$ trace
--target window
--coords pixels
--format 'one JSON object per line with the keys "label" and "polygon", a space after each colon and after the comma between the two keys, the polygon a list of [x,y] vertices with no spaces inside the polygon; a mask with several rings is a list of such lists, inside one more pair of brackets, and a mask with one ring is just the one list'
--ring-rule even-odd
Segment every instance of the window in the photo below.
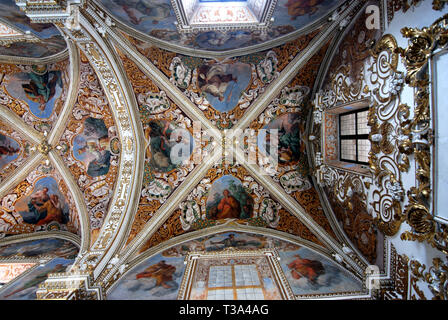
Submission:
{"label": "window", "polygon": [[229,265],[225,266],[211,266],[209,270],[208,289],[207,300],[264,300],[263,288],[264,288],[259,278],[258,272],[255,265]]}
{"label": "window", "polygon": [[246,251],[237,249],[232,247],[219,252],[215,251],[207,252],[190,252],[185,259],[187,263],[178,294],[178,300],[282,300],[294,300],[295,298],[280,264],[277,251],[269,249],[262,249]]}
{"label": "window", "polygon": [[370,141],[367,139],[370,131],[367,118],[368,112],[368,108],[360,109],[339,115],[339,155],[340,161],[362,164],[368,164],[368,154],[370,150]]}

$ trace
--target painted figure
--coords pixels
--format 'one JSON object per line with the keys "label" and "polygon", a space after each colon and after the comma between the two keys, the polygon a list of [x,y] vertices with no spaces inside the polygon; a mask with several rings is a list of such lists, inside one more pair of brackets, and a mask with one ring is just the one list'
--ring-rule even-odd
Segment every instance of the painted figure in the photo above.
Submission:
{"label": "painted figure", "polygon": [[18,153],[20,152],[20,147],[18,143],[14,140],[9,137],[2,134],[0,134],[0,170],[4,166],[18,157]]}
{"label": "painted figure", "polygon": [[[278,129],[278,157],[279,163],[286,163],[298,160],[300,156],[305,150],[305,146],[301,140],[300,133],[303,126],[297,114],[289,113],[284,115],[283,115],[271,122],[266,128],[267,129]],[[269,130],[266,132],[266,153],[269,154],[270,150],[271,138]]]}
{"label": "painted figure", "polygon": [[[149,142],[149,146],[146,151],[146,155],[154,169],[158,171],[167,172],[177,168],[181,163],[184,158],[189,157],[192,151],[192,140],[188,141],[188,138],[183,135],[178,135],[176,139],[174,135],[175,130],[169,121],[151,121],[148,127],[145,128],[145,137]],[[179,148],[179,152],[183,154],[177,154],[177,157],[172,155],[172,149],[176,146],[182,144],[186,148]],[[182,153],[186,150],[188,150],[186,155]]]}
{"label": "painted figure", "polygon": [[69,215],[68,208],[62,197],[59,193],[57,184],[51,176],[46,178],[42,179],[36,184],[35,189],[36,189],[29,197],[26,204],[28,211],[19,211],[19,213],[22,217],[25,223],[34,224],[38,226],[44,225],[54,221],[58,222],[60,224],[66,224],[69,220]]}
{"label": "painted figure", "polygon": [[34,287],[38,286],[40,283],[44,282],[47,278],[49,273],[54,273],[63,272],[66,270],[66,266],[62,264],[57,264],[53,269],[49,270],[44,270],[26,282],[22,286],[8,294],[3,297],[7,298],[24,290]]}
{"label": "painted figure", "polygon": [[325,273],[325,269],[320,261],[301,258],[302,257],[297,254],[293,256],[297,258],[287,265],[290,270],[291,268],[291,276],[295,279],[299,279],[303,277],[307,279],[313,284],[315,284],[318,277]]}
{"label": "painted figure", "polygon": [[[43,73],[36,72],[32,72],[28,73],[30,81],[26,84],[22,84],[22,87],[28,99],[39,104],[39,109],[42,113],[45,111],[46,103],[51,100],[54,96],[56,92],[56,85],[62,86],[62,82],[60,74],[60,71],[54,72],[49,72],[45,70]],[[38,68],[35,69],[37,72]]]}
{"label": "painted figure", "polygon": [[218,219],[233,218],[239,218],[240,212],[241,210],[240,205],[236,198],[232,196],[228,190],[224,190],[223,195],[224,196],[221,200],[217,207],[218,211],[217,217]]}
{"label": "painted figure", "polygon": [[19,151],[18,147],[17,149],[10,146],[6,146],[0,145],[0,157],[13,155],[14,154],[18,152]]}
{"label": "painted figure", "polygon": [[302,16],[308,14],[308,15],[312,15],[318,11],[319,10],[318,5],[324,2],[324,0],[288,0],[288,1],[285,6],[288,8],[288,13],[291,17],[291,20],[295,20],[297,17]]}
{"label": "painted figure", "polygon": [[[198,80],[199,86],[203,92],[206,92],[216,97],[221,101],[225,100],[224,94],[229,86],[230,82],[237,82],[237,77],[227,71],[227,67],[223,65],[215,65],[211,66],[207,65],[202,65],[198,71]],[[227,96],[227,101],[231,100],[231,95]]]}
{"label": "painted figure", "polygon": [[171,288],[172,286],[166,282],[173,281],[173,275],[176,271],[176,267],[172,265],[166,264],[165,260],[161,260],[161,261],[155,264],[150,266],[140,273],[136,275],[136,279],[147,278],[154,278],[156,281],[155,287],[161,286],[167,289]]}
{"label": "painted figure", "polygon": [[109,147],[109,139],[108,130],[102,119],[100,119],[89,117],[84,122],[84,129],[82,135],[76,137],[75,142],[78,148],[75,154],[75,158],[80,158],[81,161],[86,161],[88,164],[87,172],[90,176],[95,177],[101,176],[109,173],[111,154]]}
{"label": "painted figure", "polygon": [[31,218],[23,217],[25,222],[32,223],[38,225],[43,225],[48,223],[52,221],[56,221],[59,223],[64,223],[64,217],[62,207],[62,205],[59,200],[59,197],[55,194],[47,195],[48,188],[44,188],[31,196],[31,200],[28,204],[29,211],[35,214]]}
{"label": "painted figure", "polygon": [[219,220],[222,219],[246,219],[251,217],[253,213],[254,203],[253,199],[247,192],[240,181],[236,178],[230,175],[226,175],[217,180],[213,183],[212,188],[207,199],[207,215],[209,219]]}
{"label": "painted figure", "polygon": [[113,0],[114,3],[122,7],[128,16],[131,23],[138,25],[146,20],[152,20],[152,24],[158,24],[162,20],[170,16],[170,5],[167,3],[151,0]]}

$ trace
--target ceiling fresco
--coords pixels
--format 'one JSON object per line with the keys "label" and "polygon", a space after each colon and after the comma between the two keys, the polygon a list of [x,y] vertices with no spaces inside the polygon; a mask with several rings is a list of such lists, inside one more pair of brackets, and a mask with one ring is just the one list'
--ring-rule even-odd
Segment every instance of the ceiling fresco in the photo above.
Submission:
{"label": "ceiling fresco", "polygon": [[33,142],[26,139],[23,135],[18,132],[14,130],[6,123],[0,120],[0,182],[6,178],[20,166],[26,161],[32,152],[31,150],[33,147],[36,148]]}
{"label": "ceiling fresco", "polygon": [[[145,160],[143,182],[138,211],[133,222],[128,242],[132,240],[155,213],[160,206],[165,202],[177,187],[187,178],[189,174],[196,166],[196,162],[191,160],[193,154],[199,151],[204,155],[210,151],[212,138],[199,140],[193,137],[194,123],[167,97],[166,92],[162,90],[156,85],[138,68],[136,64],[125,55],[120,52],[124,68],[129,78],[138,104],[139,112],[145,140]],[[175,159],[170,155],[178,149],[186,150],[181,156]],[[178,135],[179,130],[183,130],[183,134]],[[200,131],[201,136],[205,135]]]}
{"label": "ceiling fresco", "polygon": [[76,234],[80,233],[79,217],[73,197],[60,173],[52,165],[41,164],[28,174],[26,178],[15,186],[1,201],[2,204],[0,220],[2,232],[5,236],[26,233],[32,233],[40,231],[62,230],[71,232]]}
{"label": "ceiling fresco", "polygon": [[43,58],[55,55],[66,50],[66,44],[64,38],[54,24],[48,23],[32,23],[27,15],[17,7],[14,0],[2,0],[0,4],[0,24],[6,24],[6,26],[12,26],[19,33],[31,34],[35,36],[36,41],[20,41],[12,43],[7,46],[0,46],[0,55],[25,57],[30,58]]}
{"label": "ceiling fresco", "polygon": [[330,76],[338,72],[336,71],[343,66],[349,66],[349,75],[353,82],[359,82],[359,78],[365,61],[370,55],[370,51],[373,46],[380,37],[380,31],[373,29],[368,29],[364,21],[368,18],[367,14],[361,14],[356,20],[351,30],[344,37],[336,50],[334,58],[330,65],[325,84],[328,88]]}
{"label": "ceiling fresco", "polygon": [[177,21],[175,13],[169,0],[163,0],[155,2],[147,1],[100,0],[96,1],[116,19],[130,28],[149,38],[155,38],[162,41],[187,48],[211,51],[223,51],[248,47],[259,44],[265,44],[280,37],[302,29],[324,17],[340,5],[343,1],[320,0],[316,1],[282,0],[277,1],[272,17],[273,21],[271,28],[263,32],[259,30],[239,30],[227,32],[207,31],[188,34],[179,33],[176,27]]}
{"label": "ceiling fresco", "polygon": [[[258,151],[257,158],[258,164],[263,168],[265,172],[289,194],[293,196],[296,200],[310,215],[317,222],[332,236],[336,237],[320,204],[319,196],[311,179],[307,156],[306,144],[307,140],[306,125],[310,110],[310,100],[316,76],[330,42],[328,42],[312,57],[304,68],[282,89],[280,94],[272,100],[269,106],[250,124],[250,128],[261,132],[256,137]],[[269,131],[264,132],[259,129],[270,130],[274,129],[278,130],[278,145],[276,153],[278,157],[277,167],[274,168],[270,154],[270,136]],[[248,144],[240,145],[246,154],[249,154]]]}
{"label": "ceiling fresco", "polygon": [[303,239],[322,245],[319,239],[293,215],[283,208],[242,166],[225,166],[217,165],[211,168],[196,187],[180,204],[180,209],[176,210],[139,250],[141,253],[167,240],[183,234],[212,227],[230,225],[250,226],[260,228],[268,228],[298,235]]}
{"label": "ceiling fresco", "polygon": [[[294,295],[303,296],[324,293],[336,294],[343,292],[355,292],[361,290],[362,284],[330,260],[318,253],[304,247],[285,241],[262,235],[236,232],[228,232],[208,236],[188,241],[176,246],[171,247],[138,263],[109,291],[108,299],[141,300],[170,300],[177,299],[179,291],[185,271],[184,258],[190,252],[214,252],[218,255],[209,257],[208,260],[216,259],[216,265],[227,266],[236,265],[257,265],[259,274],[263,275],[260,286],[262,295],[256,299],[279,300],[281,296],[271,274],[263,272],[261,261],[255,262],[245,259],[238,260],[237,256],[233,256],[231,261],[219,257],[219,253],[227,249],[254,250],[266,248],[275,248],[279,253],[281,270],[288,282]],[[208,272],[210,265],[203,271],[197,271],[197,279],[193,285],[191,300],[205,300],[211,294],[212,271]],[[245,282],[236,282],[237,287],[242,290],[245,284],[249,284]],[[251,287],[256,287],[258,282],[250,282]],[[251,272],[246,271],[245,280]],[[224,273],[221,277],[225,277]]]}
{"label": "ceiling fresco", "polygon": [[[363,80],[381,64],[371,56],[383,30],[367,30],[365,8],[375,2],[381,9],[381,19],[387,18],[383,1],[279,0],[269,2],[273,9],[268,28],[246,28],[177,30],[178,16],[171,0],[131,0],[51,1],[19,3],[27,10],[21,11],[12,0],[0,2],[0,270],[17,270],[0,289],[0,300],[67,299],[154,300],[196,299],[376,299],[382,294],[367,287],[367,266],[377,266],[388,290],[404,279],[403,261],[380,228],[370,208],[381,195],[367,193],[369,186],[379,185],[366,171],[349,171],[352,176],[361,173],[365,188],[360,188],[356,178],[325,184],[332,176],[318,170],[320,160],[338,160],[338,123],[336,114],[322,115],[318,99],[324,90],[343,87],[337,94],[351,94],[353,89],[366,99],[374,96]],[[385,46],[381,57],[400,54]],[[2,36],[2,26],[11,33],[7,43]],[[349,78],[338,82],[334,75],[341,73]],[[380,189],[397,191],[397,185]]]}
{"label": "ceiling fresco", "polygon": [[119,135],[106,97],[100,85],[97,77],[86,57],[81,53],[79,71],[79,83],[77,100],[74,105],[64,131],[59,142],[61,157],[73,176],[84,197],[89,216],[91,232],[93,242],[96,238],[109,208],[109,204],[112,196],[117,176],[120,151]]}
{"label": "ceiling fresco", "polygon": [[230,129],[243,117],[248,107],[265,91],[267,86],[275,79],[284,68],[300,51],[304,49],[319,31],[318,29],[293,41],[267,51],[225,59],[204,59],[181,55],[167,51],[125,35],[137,49],[143,55],[168,77],[172,83],[178,87],[188,99],[194,103],[214,125],[221,129]]}
{"label": "ceiling fresco", "polygon": [[15,258],[19,257],[23,259],[37,259],[47,257],[55,258],[57,257],[71,259],[75,258],[79,250],[77,246],[71,242],[66,240],[55,238],[50,238],[46,239],[41,239],[8,244],[0,246],[0,258],[2,262],[6,262],[8,258]]}
{"label": "ceiling fresco", "polygon": [[57,238],[44,238],[29,241],[15,242],[0,246],[0,264],[9,270],[9,275],[15,277],[4,284],[0,290],[0,299],[5,300],[35,300],[38,286],[47,279],[49,273],[66,271],[69,265],[73,263],[79,252],[79,248],[73,242]]}
{"label": "ceiling fresco", "polygon": [[66,99],[70,80],[69,71],[69,59],[53,63],[42,65],[28,65],[2,64],[0,67],[2,74],[1,78],[0,93],[1,103],[6,106],[25,122],[39,132],[50,132],[60,113]]}
{"label": "ceiling fresco", "polygon": [[49,262],[31,269],[30,271],[24,274],[9,285],[2,288],[0,292],[0,300],[36,300],[37,296],[36,293],[39,288],[39,284],[45,281],[50,273],[56,273],[65,272],[70,265],[74,262],[74,260],[61,258],[55,258]]}

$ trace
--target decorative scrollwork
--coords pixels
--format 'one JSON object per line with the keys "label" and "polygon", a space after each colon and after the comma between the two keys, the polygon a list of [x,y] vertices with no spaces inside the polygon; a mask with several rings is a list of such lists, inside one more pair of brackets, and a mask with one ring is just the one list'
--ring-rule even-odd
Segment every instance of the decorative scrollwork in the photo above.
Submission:
{"label": "decorative scrollwork", "polygon": [[417,281],[422,281],[427,284],[429,289],[433,295],[432,300],[448,300],[448,264],[440,258],[433,258],[433,265],[425,273],[426,266],[421,264],[419,261],[413,260],[410,263],[411,277],[411,284],[413,284],[413,288],[420,297],[421,298],[426,299],[423,293],[417,286]]}
{"label": "decorative scrollwork", "polygon": [[431,184],[431,145],[432,141],[430,95],[430,85],[428,67],[431,56],[435,50],[445,48],[448,42],[448,31],[446,27],[448,22],[448,14],[443,17],[435,21],[431,26],[420,29],[416,28],[404,28],[400,31],[404,37],[409,39],[409,45],[406,49],[398,48],[397,51],[403,59],[407,71],[405,79],[407,84],[415,89],[415,106],[412,119],[404,121],[402,125],[402,131],[408,138],[401,143],[400,148],[405,153],[414,155],[416,163],[416,173],[417,185],[408,191],[409,203],[405,211],[407,221],[412,229],[403,233],[400,239],[409,240],[426,241],[434,247],[448,255],[448,236],[445,225],[439,226],[431,214],[430,199],[432,195]]}

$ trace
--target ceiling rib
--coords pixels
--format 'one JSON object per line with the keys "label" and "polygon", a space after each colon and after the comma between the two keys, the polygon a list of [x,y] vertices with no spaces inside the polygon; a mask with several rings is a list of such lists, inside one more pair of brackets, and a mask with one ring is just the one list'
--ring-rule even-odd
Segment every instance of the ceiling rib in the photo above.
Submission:
{"label": "ceiling rib", "polygon": [[[272,82],[266,89],[264,93],[257,98],[251,105],[245,113],[245,116],[240,120],[239,120],[234,129],[241,129],[243,130],[249,126],[251,122],[257,118],[258,116],[270,103],[279,93],[294,77],[311,57],[330,39],[338,28],[340,24],[351,12],[356,7],[352,4],[349,8],[334,21],[317,35],[310,43],[307,48],[298,54],[282,71],[279,77]],[[232,138],[232,135],[228,138]],[[353,2],[357,3],[358,1]]]}
{"label": "ceiling rib", "polygon": [[49,158],[63,178],[74,199],[80,223],[81,231],[81,238],[80,253],[89,249],[90,241],[90,223],[89,214],[84,197],[73,176],[69,170],[65,165],[63,160],[55,150],[51,150],[48,154]]}
{"label": "ceiling rib", "polygon": [[184,95],[181,90],[171,83],[167,77],[131,45],[127,39],[111,30],[110,34],[115,44],[121,48],[128,56],[133,61],[134,61],[144,74],[154,81],[157,86],[164,91],[169,98],[193,121],[200,121],[202,126],[217,139],[221,140],[221,135],[219,131],[204,115],[195,104]]}
{"label": "ceiling rib", "polygon": [[269,176],[258,174],[263,171],[255,164],[249,164],[246,160],[244,155],[241,149],[236,149],[235,152],[236,160],[247,169],[252,176],[256,178],[265,189],[289,212],[295,216],[321,240],[333,251],[343,257],[346,262],[351,265],[352,268],[361,274],[363,271],[356,262],[342,250],[342,246],[338,243],[310,217],[302,207],[298,205],[297,201],[293,198],[274,182],[272,180]]}
{"label": "ceiling rib", "polygon": [[24,135],[27,140],[31,140],[32,143],[38,145],[42,142],[43,135],[39,132],[28,125],[15,113],[6,106],[4,105],[0,105],[0,119],[6,122],[10,127],[15,129]]}
{"label": "ceiling rib", "polygon": [[76,102],[78,97],[79,76],[78,72],[79,68],[79,56],[78,49],[71,40],[66,40],[69,52],[70,64],[70,82],[66,100],[65,101],[61,113],[60,113],[52,131],[48,134],[48,143],[53,146],[53,145],[58,143],[60,139],[66,128],[65,126]]}
{"label": "ceiling rib", "polygon": [[[114,199],[110,206],[99,235],[92,248],[98,258],[94,268],[94,279],[99,276],[117,249],[125,233],[125,228],[137,210],[134,199],[141,188],[142,176],[135,173],[140,172],[144,161],[142,152],[143,134],[141,126],[137,121],[138,117],[138,110],[133,92],[127,87],[126,76],[120,73],[119,60],[105,38],[102,38],[98,31],[82,14],[80,20],[81,26],[91,39],[88,43],[83,42],[77,43],[88,58],[99,79],[109,103],[119,133],[122,146],[117,182],[112,199]],[[94,49],[100,57],[92,57],[90,53],[86,51],[91,43],[97,44]],[[111,222],[113,210],[122,212],[117,222]],[[121,121],[126,119],[129,124],[129,128],[124,128]],[[101,71],[107,71],[107,79],[103,78]],[[113,227],[105,234],[106,227]],[[96,65],[95,59],[103,59],[96,62],[101,65]]]}
{"label": "ceiling rib", "polygon": [[[190,117],[194,120],[200,120],[203,125],[208,129],[212,129],[215,134],[219,132],[189,99],[187,99],[179,89],[173,85],[161,71],[156,68],[142,55],[124,38],[103,22],[91,8],[86,9],[111,37],[113,42],[129,56],[142,70],[145,74],[149,77],[161,88],[166,91],[167,95]],[[324,40],[331,36],[341,22],[350,12],[354,6],[353,4],[345,13],[340,16],[315,38],[309,46],[311,49],[301,53],[289,64],[278,79],[268,87],[272,90],[266,90],[265,94],[258,98],[250,110],[250,115],[245,117],[236,127],[243,128],[248,126],[281,90],[294,76],[301,68],[325,42]],[[131,242],[124,251],[120,260],[123,261],[134,251],[154,232],[157,230],[172,212],[170,211],[178,205],[186,193],[195,185],[191,183],[201,177],[200,173],[205,172],[206,167],[203,163],[200,169],[196,170],[190,174],[186,181],[181,184],[170,197],[170,201],[165,203],[152,218],[143,229]],[[347,258],[338,245],[330,241],[334,251]],[[316,224],[307,217],[308,225],[315,226],[314,230],[316,233],[316,227],[322,232]],[[294,206],[288,205],[286,207],[294,208],[296,211],[298,206],[294,200]],[[220,156],[220,153],[215,153],[213,158]],[[257,177],[257,170],[251,170]],[[328,238],[325,242],[329,241],[329,237],[325,234],[324,238]],[[298,211],[303,213],[303,208]],[[352,267],[358,268],[356,264]]]}
{"label": "ceiling rib", "polygon": [[197,184],[204,177],[206,173],[214,164],[218,162],[221,155],[221,148],[219,145],[214,150],[212,154],[190,173],[185,181],[174,191],[166,202],[161,206],[145,226],[125,248],[121,253],[120,261],[125,261],[134,253],[135,253],[144,242],[154,234],[171,215],[188,194]]}
{"label": "ceiling rib", "polygon": [[[341,44],[341,43],[349,31],[363,12],[365,12],[365,9],[369,3],[365,3],[354,16],[343,32],[337,34],[333,39],[331,43],[321,66],[317,78],[319,80],[315,82],[312,93],[313,97],[322,87],[329,69],[337,50]],[[326,193],[322,190],[321,186],[317,184],[314,176],[312,176],[313,182],[319,195],[320,201],[325,214],[329,220],[331,225],[337,236],[347,244],[357,255],[366,266],[370,264],[367,260],[355,245],[351,241],[338,222],[331,206],[328,200]],[[305,142],[307,150],[307,155],[309,163],[313,163],[312,151],[313,153],[315,148],[312,148],[308,140]],[[307,126],[306,131],[308,136],[312,134],[312,121],[313,115],[311,112],[308,116]]]}
{"label": "ceiling rib", "polygon": [[31,171],[35,169],[37,165],[39,165],[45,158],[40,152],[36,152],[27,159],[23,165],[15,169],[14,173],[0,183],[0,198],[2,198],[15,187],[19,183],[26,178]]}

